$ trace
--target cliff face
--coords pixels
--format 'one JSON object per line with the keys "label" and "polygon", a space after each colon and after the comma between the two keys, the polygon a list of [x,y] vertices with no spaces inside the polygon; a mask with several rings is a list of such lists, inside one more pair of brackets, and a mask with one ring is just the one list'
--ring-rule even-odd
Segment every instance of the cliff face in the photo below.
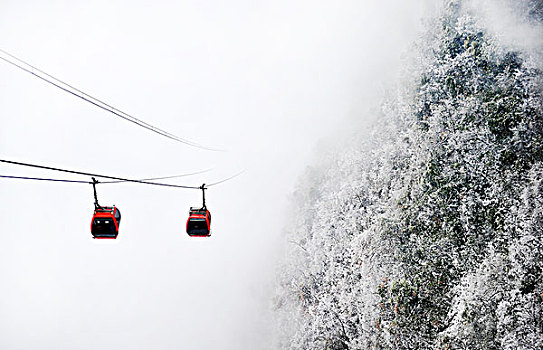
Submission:
{"label": "cliff face", "polygon": [[[382,115],[371,136],[355,142],[326,166],[308,171],[293,199],[296,222],[287,233],[291,251],[283,268],[276,307],[283,320],[284,336],[281,346],[288,349],[431,349],[542,349],[543,344],[543,76],[539,59],[530,52],[504,45],[486,29],[477,16],[460,1],[448,1],[442,15],[419,45],[418,63],[411,66],[416,75],[382,105]],[[533,1],[534,7],[527,10],[537,14],[539,3]]]}

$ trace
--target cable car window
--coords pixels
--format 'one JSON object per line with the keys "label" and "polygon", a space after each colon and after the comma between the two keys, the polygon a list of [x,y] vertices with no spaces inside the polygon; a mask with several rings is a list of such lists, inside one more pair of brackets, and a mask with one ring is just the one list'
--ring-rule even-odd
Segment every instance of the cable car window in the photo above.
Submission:
{"label": "cable car window", "polygon": [[121,214],[118,208],[116,208],[115,215],[116,221],[117,219],[117,224],[120,225],[121,218]]}
{"label": "cable car window", "polygon": [[112,219],[102,218],[95,218],[93,222],[92,232],[93,234],[104,235],[116,235],[117,232],[114,221]]}
{"label": "cable car window", "polygon": [[207,235],[209,234],[209,230],[206,219],[199,219],[191,218],[188,223],[187,226],[187,233],[188,233],[192,235]]}

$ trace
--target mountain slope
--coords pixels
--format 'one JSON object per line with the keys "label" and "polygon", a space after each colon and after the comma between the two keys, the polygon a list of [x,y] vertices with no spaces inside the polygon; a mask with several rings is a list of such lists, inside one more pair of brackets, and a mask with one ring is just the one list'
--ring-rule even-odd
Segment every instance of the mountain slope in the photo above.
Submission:
{"label": "mountain slope", "polygon": [[543,347],[543,184],[543,77],[539,60],[530,52],[504,45],[486,29],[475,13],[461,1],[448,1],[442,14],[420,46],[419,63],[411,66],[416,75],[383,104],[381,119],[370,137],[356,142],[326,166],[310,170],[294,197],[297,224],[287,234],[293,243],[283,270],[277,304],[284,328],[283,349],[330,349],[405,348],[535,349]]}

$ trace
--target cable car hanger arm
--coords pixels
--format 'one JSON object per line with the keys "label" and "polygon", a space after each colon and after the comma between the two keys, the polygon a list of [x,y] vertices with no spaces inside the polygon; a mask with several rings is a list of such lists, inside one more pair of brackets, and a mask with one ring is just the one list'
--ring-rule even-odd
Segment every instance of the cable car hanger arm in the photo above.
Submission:
{"label": "cable car hanger arm", "polygon": [[95,204],[95,209],[101,208],[101,206],[99,205],[97,197],[96,184],[98,184],[98,182],[93,176],[92,178],[92,182],[94,194],[95,201],[94,206]]}
{"label": "cable car hanger arm", "polygon": [[205,191],[207,188],[205,187],[205,183],[201,185],[200,188],[202,190],[203,200],[203,204],[202,208],[205,209],[206,209],[205,196]]}

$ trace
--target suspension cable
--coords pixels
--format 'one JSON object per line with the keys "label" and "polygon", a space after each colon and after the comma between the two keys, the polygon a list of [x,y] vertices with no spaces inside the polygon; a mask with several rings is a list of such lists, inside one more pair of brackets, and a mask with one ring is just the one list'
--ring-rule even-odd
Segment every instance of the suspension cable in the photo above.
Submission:
{"label": "suspension cable", "polygon": [[44,178],[28,177],[16,176],[0,175],[0,178],[20,179],[29,180],[49,181],[56,182],[77,183],[89,184],[92,182],[86,181],[73,180],[59,179]]}
{"label": "suspension cable", "polygon": [[[79,180],[57,179],[48,178],[26,177],[20,176],[16,176],[0,175],[0,178],[23,179],[26,180],[53,181],[52,182],[80,183],[87,184],[92,184],[92,182]],[[183,177],[192,175],[204,173],[209,171],[212,169],[207,169],[202,171],[186,174],[177,175],[161,177],[141,179],[137,181],[147,181],[167,179],[174,178]],[[119,180],[114,181],[105,181],[97,182],[101,184],[126,183],[128,181]]]}
{"label": "suspension cable", "polygon": [[117,177],[112,176],[95,174],[77,171],[63,169],[45,166],[33,164],[17,162],[5,160],[0,159],[0,162],[17,165],[37,168],[56,171],[69,173],[88,176],[93,177],[97,177],[115,180],[119,180],[127,182],[132,182],[151,185],[160,186],[180,188],[193,189],[199,189],[199,186],[190,186],[169,184],[163,183],[159,183],[141,180],[136,180]]}
{"label": "suspension cable", "polygon": [[217,182],[206,185],[206,187],[210,187],[230,180],[236,177],[237,177],[245,172],[245,170],[243,170],[229,177],[222,180],[218,181]]}
{"label": "suspension cable", "polygon": [[[9,59],[0,56],[0,59],[58,88],[83,100],[134,124],[168,138],[173,140],[193,147],[211,151],[215,151],[224,152],[224,150],[204,146],[192,141],[177,136],[168,132],[143,121],[104,102],[45,72],[9,53],[0,48],[0,52],[20,62],[21,64],[16,63]],[[23,67],[24,65],[28,67]]]}
{"label": "suspension cable", "polygon": [[[162,183],[152,182],[148,180],[159,180],[163,179],[187,176],[207,172],[209,169],[193,173],[146,179],[139,180],[129,179],[105,175],[94,174],[90,173],[57,168],[40,165],[18,162],[0,159],[0,162],[16,165],[31,167],[49,170],[69,173],[93,177],[97,177],[115,180],[113,181],[97,182],[97,184],[106,184],[128,182],[168,187],[190,189],[201,189],[201,186],[191,186]],[[30,177],[14,176],[0,175],[0,178],[22,179],[29,180],[50,181],[57,182],[78,183],[91,184],[94,182],[85,181],[60,179],[42,178]],[[212,186],[228,181],[242,174],[244,170],[234,175],[206,186],[206,188]]]}
{"label": "suspension cable", "polygon": [[[212,170],[211,168],[200,171],[186,174],[175,175],[160,177],[151,178],[139,179],[139,181],[151,181],[169,179],[183,177],[200,174],[208,172]],[[107,184],[120,183],[124,183],[128,181],[119,180],[115,180],[117,181],[103,181],[99,183],[102,184]]]}

